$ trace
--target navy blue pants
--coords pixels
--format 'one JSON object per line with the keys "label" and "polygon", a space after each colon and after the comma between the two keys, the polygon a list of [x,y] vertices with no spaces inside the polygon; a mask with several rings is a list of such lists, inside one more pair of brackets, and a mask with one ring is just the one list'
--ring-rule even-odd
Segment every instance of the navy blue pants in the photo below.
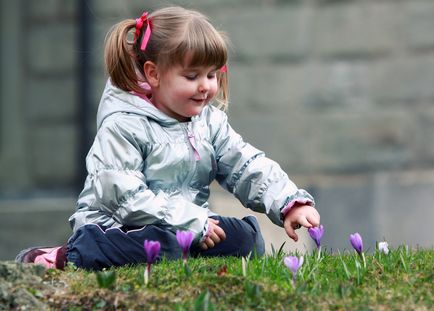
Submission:
{"label": "navy blue pants", "polygon": [[[182,254],[175,233],[159,226],[149,225],[143,228],[124,231],[118,228],[104,230],[99,226],[90,224],[79,228],[69,240],[67,248],[67,259],[78,267],[93,270],[99,270],[113,266],[142,263],[146,262],[146,255],[144,249],[144,239],[161,242],[160,260],[164,256],[169,260],[181,258]],[[219,220],[219,226],[225,231],[226,239],[207,250],[203,250],[197,245],[193,245],[190,251],[191,256],[195,257],[226,256],[247,256],[250,252],[255,253],[259,256],[263,255],[265,251],[264,241],[257,221],[254,216],[249,216],[239,219],[230,217],[212,216],[212,218]]]}

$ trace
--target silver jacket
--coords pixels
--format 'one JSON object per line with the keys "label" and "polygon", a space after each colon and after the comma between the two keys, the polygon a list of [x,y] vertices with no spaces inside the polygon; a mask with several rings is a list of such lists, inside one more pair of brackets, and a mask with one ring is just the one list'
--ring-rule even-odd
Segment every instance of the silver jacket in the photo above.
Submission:
{"label": "silver jacket", "polygon": [[96,224],[105,228],[116,227],[140,227],[150,224],[165,226],[170,230],[180,229],[193,231],[198,239],[206,233],[208,226],[207,218],[213,214],[208,207],[209,186],[213,180],[217,180],[222,187],[234,194],[245,207],[264,213],[277,225],[283,226],[281,211],[288,203],[298,201],[314,203],[312,197],[305,191],[297,187],[282,170],[278,164],[266,157],[263,152],[246,143],[231,127],[224,112],[211,105],[207,105],[199,115],[192,118],[191,122],[180,122],[168,116],[140,97],[116,88],[108,81],[102,96],[97,116],[97,133],[92,146],[86,158],[86,164],[88,173],[83,190],[79,196],[75,212],[69,220],[74,232],[80,227],[86,224]]}

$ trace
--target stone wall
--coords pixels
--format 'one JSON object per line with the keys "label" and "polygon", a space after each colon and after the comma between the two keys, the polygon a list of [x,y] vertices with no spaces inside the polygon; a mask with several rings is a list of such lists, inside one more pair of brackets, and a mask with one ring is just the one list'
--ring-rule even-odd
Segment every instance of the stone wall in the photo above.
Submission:
{"label": "stone wall", "polygon": [[[231,91],[230,120],[233,126],[245,139],[266,152],[268,156],[278,161],[296,183],[309,189],[315,196],[326,229],[325,244],[332,249],[348,247],[347,235],[358,230],[372,249],[375,241],[385,238],[395,245],[402,243],[431,247],[434,188],[434,2],[430,0],[401,1],[397,0],[286,0],[203,0],[171,2],[200,10],[209,16],[216,27],[227,32],[232,43],[229,67]],[[22,203],[32,211],[34,193],[52,191],[49,197],[61,190],[68,198],[77,194],[72,190],[85,155],[78,155],[77,94],[77,65],[84,56],[91,60],[93,113],[96,109],[105,80],[102,63],[103,39],[110,26],[124,18],[138,17],[145,8],[149,10],[170,3],[165,1],[132,1],[98,0],[88,1],[92,24],[92,48],[88,52],[77,49],[77,2],[53,0],[11,1],[2,0],[2,83],[0,159],[0,193],[8,198],[30,197]],[[231,214],[233,205],[241,213],[249,212],[237,207],[238,203],[216,188],[215,203],[225,202]],[[275,245],[282,241],[281,232],[266,228],[267,240]],[[0,212],[10,206],[0,200]]]}

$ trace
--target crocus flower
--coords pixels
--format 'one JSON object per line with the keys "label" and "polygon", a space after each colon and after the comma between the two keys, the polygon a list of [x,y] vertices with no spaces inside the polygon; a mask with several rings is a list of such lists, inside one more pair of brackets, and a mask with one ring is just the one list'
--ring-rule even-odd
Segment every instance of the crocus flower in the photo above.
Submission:
{"label": "crocus flower", "polygon": [[293,279],[294,282],[295,280],[296,274],[298,270],[302,265],[304,260],[302,255],[300,258],[298,258],[294,256],[288,256],[284,258],[284,264],[289,268],[292,273]]}
{"label": "crocus flower", "polygon": [[320,227],[313,227],[308,229],[308,231],[311,237],[315,242],[317,246],[317,248],[320,248],[321,244],[321,239],[324,233],[324,229],[323,225],[318,226]]}
{"label": "crocus flower", "polygon": [[145,270],[144,277],[145,284],[148,284],[148,282],[151,270],[151,266],[156,260],[161,248],[160,242],[156,241],[146,240],[144,242],[144,247],[147,259],[147,266]]}
{"label": "crocus flower", "polygon": [[353,233],[355,234],[350,234],[350,238],[349,239],[351,244],[356,251],[361,257],[363,250],[363,243],[361,235],[358,233]]}
{"label": "crocus flower", "polygon": [[156,241],[146,240],[144,242],[144,247],[147,258],[147,263],[150,264],[154,263],[160,251],[161,247],[160,242]]}
{"label": "crocus flower", "polygon": [[176,236],[178,243],[182,250],[184,263],[187,259],[188,253],[191,246],[192,242],[194,238],[194,233],[190,231],[181,231],[177,230],[176,235]]}
{"label": "crocus flower", "polygon": [[386,256],[389,252],[388,244],[385,240],[384,242],[380,242],[378,243],[378,247],[379,251],[385,254]]}

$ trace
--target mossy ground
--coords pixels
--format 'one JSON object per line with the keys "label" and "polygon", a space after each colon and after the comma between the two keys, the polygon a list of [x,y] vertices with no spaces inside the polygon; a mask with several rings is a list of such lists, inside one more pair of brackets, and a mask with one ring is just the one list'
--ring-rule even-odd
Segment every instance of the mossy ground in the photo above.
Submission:
{"label": "mossy ground", "polygon": [[366,256],[366,269],[358,256],[350,252],[343,254],[312,253],[304,256],[304,262],[293,285],[291,273],[281,261],[285,255],[281,252],[260,258],[251,258],[248,262],[246,276],[243,276],[241,258],[200,258],[188,260],[188,272],[181,261],[164,261],[152,266],[150,282],[145,286],[143,275],[145,265],[140,265],[110,269],[99,274],[69,267],[64,271],[46,270],[41,267],[7,262],[0,263],[0,309],[107,310],[291,310],[299,309],[312,310],[433,310],[433,257],[434,251],[425,249],[411,250],[403,246],[385,255],[378,252]]}

